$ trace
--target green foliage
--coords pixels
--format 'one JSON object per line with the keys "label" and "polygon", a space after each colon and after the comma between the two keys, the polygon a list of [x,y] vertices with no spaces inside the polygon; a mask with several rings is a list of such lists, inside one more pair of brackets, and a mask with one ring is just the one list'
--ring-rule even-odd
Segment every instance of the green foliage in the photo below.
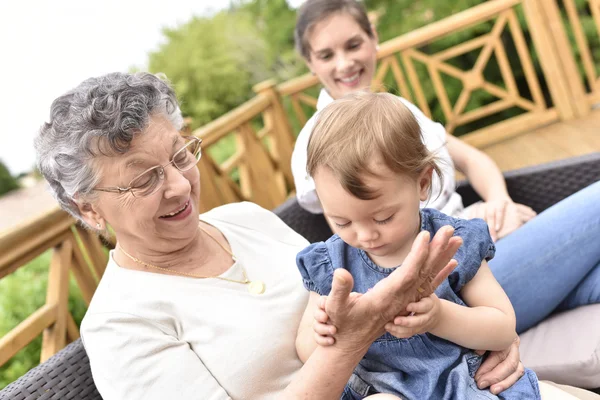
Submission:
{"label": "green foliage", "polygon": [[0,160],[0,196],[13,190],[19,188],[19,185],[17,181],[10,173],[7,167]]}
{"label": "green foliage", "polygon": [[285,81],[297,76],[306,70],[304,63],[297,55],[294,48],[294,30],[296,18],[296,11],[289,6],[286,0],[255,0],[247,2],[238,2],[239,11],[250,13],[255,21],[258,31],[267,44],[267,59],[269,71],[269,77],[274,77],[281,81]]}
{"label": "green foliage", "polygon": [[[28,317],[37,309],[45,304],[48,275],[48,268],[52,252],[47,251],[29,263],[12,274],[0,280],[0,338]],[[41,335],[0,368],[0,390],[10,383],[17,379],[39,363],[41,347]],[[70,280],[69,309],[74,318],[75,322],[79,325],[85,313],[86,307],[76,283]]]}
{"label": "green foliage", "polygon": [[291,9],[285,0],[235,1],[230,8],[211,17],[197,17],[174,29],[163,30],[165,42],[158,50],[149,55],[149,70],[154,73],[163,72],[173,84],[181,102],[182,112],[193,119],[193,129],[203,125],[231,110],[253,96],[252,86],[267,79],[275,77],[282,82],[298,75],[304,68],[303,62],[296,56],[293,46],[293,32],[295,21],[295,10]]}
{"label": "green foliage", "polygon": [[251,84],[268,78],[266,44],[257,31],[249,13],[241,13],[222,12],[211,18],[195,18],[186,24],[176,29],[165,29],[164,33],[166,41],[157,52],[151,53],[149,57],[149,70],[156,73],[161,71],[172,81],[180,99],[184,115],[192,117],[194,128],[212,120],[240,104],[252,96]]}

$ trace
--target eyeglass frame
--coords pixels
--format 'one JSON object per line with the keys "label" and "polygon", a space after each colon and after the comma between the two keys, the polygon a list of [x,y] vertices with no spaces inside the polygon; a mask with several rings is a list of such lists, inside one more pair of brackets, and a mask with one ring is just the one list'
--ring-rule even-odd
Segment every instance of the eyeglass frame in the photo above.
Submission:
{"label": "eyeglass frame", "polygon": [[[176,151],[170,161],[163,165],[157,165],[149,168],[134,177],[129,183],[129,184],[148,172],[154,169],[163,170],[158,174],[162,177],[160,185],[153,192],[143,196],[138,196],[132,191],[140,188],[131,186],[124,188],[118,186],[110,187],[94,187],[92,191],[98,191],[123,194],[122,193],[130,192],[135,198],[143,198],[155,194],[164,182],[164,171],[167,166],[172,164],[175,168],[181,172],[185,172],[191,170],[200,160],[202,156],[202,149],[201,147],[202,139],[194,136],[181,136],[186,140],[190,140],[185,145]],[[178,167],[175,162],[175,158],[180,152],[184,150],[194,142],[197,142],[198,148],[198,155],[195,163],[192,163],[189,168],[183,170]]]}

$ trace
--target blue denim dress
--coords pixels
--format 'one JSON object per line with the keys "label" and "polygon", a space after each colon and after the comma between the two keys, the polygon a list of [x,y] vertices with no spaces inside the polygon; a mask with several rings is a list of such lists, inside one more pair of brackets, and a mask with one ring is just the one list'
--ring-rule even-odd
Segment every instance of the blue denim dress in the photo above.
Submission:
{"label": "blue denim dress", "polygon": [[[356,369],[344,391],[342,399],[360,399],[374,393],[390,393],[409,400],[433,399],[438,400],[495,399],[541,399],[535,373],[529,369],[513,386],[496,396],[487,390],[478,390],[473,376],[484,358],[470,350],[428,333],[416,335],[405,339],[400,339],[386,333],[372,344]],[[380,280],[388,276],[394,269],[378,267],[364,251],[352,247],[343,242],[337,234],[325,242],[313,243],[297,255],[297,262],[306,289],[327,296],[331,289],[334,268],[345,268],[353,275],[355,292],[365,293]],[[475,276],[483,260],[489,260],[494,256],[495,248],[485,222],[481,219],[463,220],[450,217],[433,209],[422,209],[421,214],[421,230],[429,231],[432,238],[441,226],[450,225],[454,227],[454,235],[463,238],[463,244],[456,253],[457,267],[435,292],[438,297],[465,306],[459,295],[461,288]]]}

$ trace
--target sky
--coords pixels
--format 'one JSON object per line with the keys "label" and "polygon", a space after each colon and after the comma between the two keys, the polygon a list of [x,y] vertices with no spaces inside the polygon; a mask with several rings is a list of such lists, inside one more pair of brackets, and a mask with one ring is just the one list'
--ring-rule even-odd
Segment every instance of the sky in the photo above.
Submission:
{"label": "sky", "polygon": [[[51,102],[57,97],[89,77],[116,71],[126,72],[134,66],[144,69],[147,64],[147,53],[157,49],[162,40],[161,30],[165,27],[175,27],[186,22],[194,16],[208,15],[228,6],[230,0],[172,0],[168,2],[157,0],[106,0],[98,1],[76,0],[22,0],[18,1],[0,1],[0,124],[0,158],[14,175],[30,171],[35,163],[33,139],[42,123],[47,121]],[[290,5],[297,6],[302,0],[291,0]]]}

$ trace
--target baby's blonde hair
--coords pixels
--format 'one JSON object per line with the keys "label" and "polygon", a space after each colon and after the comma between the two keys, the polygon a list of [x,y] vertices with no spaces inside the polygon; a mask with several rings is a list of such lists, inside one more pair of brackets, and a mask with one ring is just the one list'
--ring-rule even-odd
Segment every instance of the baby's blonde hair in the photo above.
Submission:
{"label": "baby's blonde hair", "polygon": [[367,200],[376,198],[378,194],[365,185],[362,178],[366,174],[373,176],[379,175],[373,170],[374,162],[380,160],[394,173],[407,175],[414,179],[424,170],[430,166],[442,180],[442,174],[435,157],[424,145],[419,124],[415,117],[399,98],[389,93],[371,93],[363,91],[356,91],[333,102],[320,112],[309,141],[307,159],[307,171],[312,177],[319,167],[329,167],[337,177],[342,187],[357,198]]}

